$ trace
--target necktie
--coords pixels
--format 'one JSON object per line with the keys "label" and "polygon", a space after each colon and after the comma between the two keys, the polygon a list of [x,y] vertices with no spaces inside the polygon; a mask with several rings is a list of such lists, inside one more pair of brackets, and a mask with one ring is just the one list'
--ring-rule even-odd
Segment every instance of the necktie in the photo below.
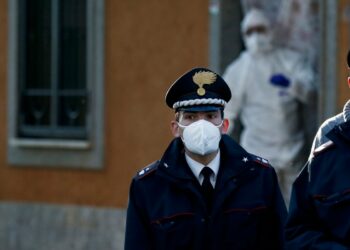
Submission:
{"label": "necktie", "polygon": [[202,186],[202,193],[206,201],[207,207],[209,210],[211,209],[213,193],[214,189],[210,181],[210,177],[213,173],[213,171],[208,167],[204,167],[201,172],[202,176],[203,174],[204,179],[201,188]]}

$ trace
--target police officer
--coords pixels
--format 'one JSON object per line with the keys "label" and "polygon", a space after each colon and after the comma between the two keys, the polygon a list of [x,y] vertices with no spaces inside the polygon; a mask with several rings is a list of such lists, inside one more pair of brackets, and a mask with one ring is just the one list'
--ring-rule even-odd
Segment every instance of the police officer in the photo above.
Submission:
{"label": "police officer", "polygon": [[236,249],[283,249],[283,226],[287,214],[274,169],[269,165],[268,161],[247,152],[225,134],[229,121],[223,118],[224,105],[231,99],[231,92],[224,80],[214,72],[205,68],[195,68],[184,74],[172,84],[166,95],[166,104],[175,110],[175,118],[171,125],[174,138],[159,161],[154,162],[137,173],[131,183],[127,216],[125,246],[125,250],[163,250],[182,249],[199,250],[210,249],[215,250]]}
{"label": "police officer", "polygon": [[[314,142],[314,149],[307,163],[293,185],[292,197],[289,209],[289,215],[286,227],[286,237],[288,249],[326,249],[341,250],[350,249],[350,167],[350,102],[348,101],[342,113],[334,117],[327,120],[320,128]],[[348,65],[350,68],[350,57],[348,53]]]}

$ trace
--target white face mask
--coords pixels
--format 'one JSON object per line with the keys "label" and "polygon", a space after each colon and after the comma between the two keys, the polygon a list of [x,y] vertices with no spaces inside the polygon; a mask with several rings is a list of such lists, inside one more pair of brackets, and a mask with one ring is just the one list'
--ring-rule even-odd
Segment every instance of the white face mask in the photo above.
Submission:
{"label": "white face mask", "polygon": [[201,155],[206,155],[216,151],[219,147],[219,143],[221,138],[221,133],[219,128],[222,124],[216,126],[210,122],[205,120],[201,119],[187,126],[179,124],[180,128],[184,128],[182,140],[188,150],[193,153]]}
{"label": "white face mask", "polygon": [[268,34],[254,33],[250,35],[245,37],[245,43],[248,50],[249,51],[254,54],[255,54],[268,51],[269,50],[272,48],[271,41],[272,39],[270,35]]}

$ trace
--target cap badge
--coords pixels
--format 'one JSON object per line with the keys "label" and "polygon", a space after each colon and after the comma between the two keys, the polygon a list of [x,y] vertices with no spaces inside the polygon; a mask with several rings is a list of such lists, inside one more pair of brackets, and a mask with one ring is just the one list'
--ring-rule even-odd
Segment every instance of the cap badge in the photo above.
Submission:
{"label": "cap badge", "polygon": [[203,87],[204,84],[211,84],[215,82],[217,77],[218,76],[214,73],[209,71],[200,71],[196,73],[195,73],[193,77],[193,80],[195,84],[199,86],[198,90],[197,88],[197,93],[200,97],[201,96],[205,95],[206,91]]}

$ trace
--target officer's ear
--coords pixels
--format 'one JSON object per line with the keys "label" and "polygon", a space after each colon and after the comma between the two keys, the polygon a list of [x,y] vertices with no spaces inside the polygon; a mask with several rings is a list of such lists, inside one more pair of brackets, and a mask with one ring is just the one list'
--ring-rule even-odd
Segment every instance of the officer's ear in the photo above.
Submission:
{"label": "officer's ear", "polygon": [[171,131],[174,137],[180,137],[180,129],[177,121],[171,121]]}
{"label": "officer's ear", "polygon": [[229,126],[229,120],[228,119],[224,119],[223,121],[222,128],[221,130],[222,134],[226,134],[228,130]]}
{"label": "officer's ear", "polygon": [[178,124],[178,122],[180,118],[180,112],[176,112],[175,115],[175,120],[171,121],[171,130],[174,137],[179,137],[181,136],[180,132],[180,128]]}

